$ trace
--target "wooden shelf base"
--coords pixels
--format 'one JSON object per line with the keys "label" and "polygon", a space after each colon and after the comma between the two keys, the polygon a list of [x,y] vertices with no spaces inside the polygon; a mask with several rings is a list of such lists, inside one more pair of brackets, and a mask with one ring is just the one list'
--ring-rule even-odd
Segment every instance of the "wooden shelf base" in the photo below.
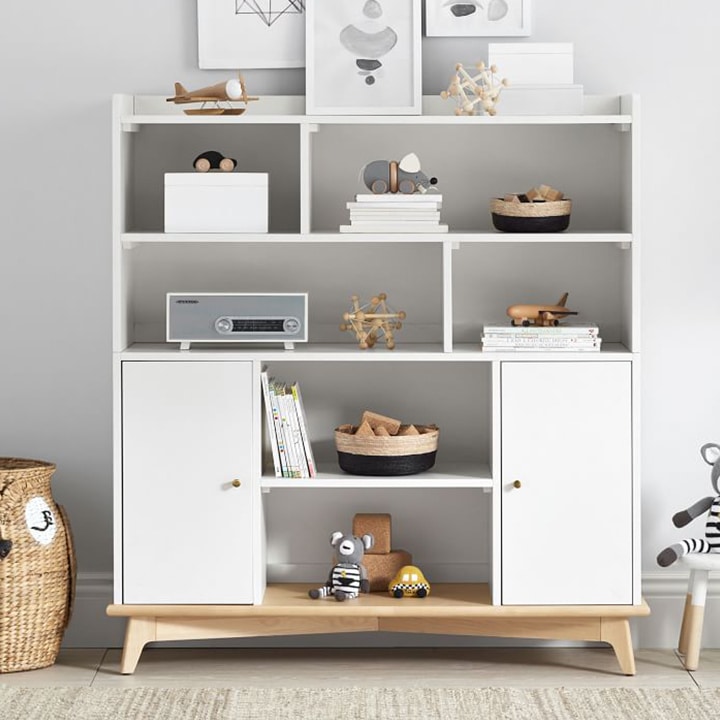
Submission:
{"label": "wooden shelf base", "polygon": [[129,618],[120,670],[122,674],[133,674],[144,647],[149,642],[377,631],[607,642],[613,647],[623,675],[635,675],[635,665],[628,618],[650,614],[647,604],[615,606],[493,606],[490,601],[489,587],[483,584],[434,584],[428,598],[396,599],[377,592],[344,603],[329,599],[313,601],[307,595],[308,584],[269,585],[263,603],[259,605],[109,605],[107,615]]}

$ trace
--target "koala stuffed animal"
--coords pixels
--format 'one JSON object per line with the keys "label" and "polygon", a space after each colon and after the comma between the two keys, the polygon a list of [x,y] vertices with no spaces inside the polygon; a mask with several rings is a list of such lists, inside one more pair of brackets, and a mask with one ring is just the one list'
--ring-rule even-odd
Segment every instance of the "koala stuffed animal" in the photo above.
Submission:
{"label": "koala stuffed animal", "polygon": [[720,445],[713,443],[709,443],[702,446],[700,451],[703,458],[712,468],[711,473],[711,482],[716,496],[709,496],[699,500],[690,507],[675,514],[672,519],[675,527],[683,527],[702,514],[709,510],[706,522],[704,539],[695,538],[682,540],[662,550],[657,557],[658,564],[663,567],[670,566],[680,557],[689,553],[720,553],[720,491],[718,487],[718,480],[720,476]]}
{"label": "koala stuffed animal", "polygon": [[365,534],[361,538],[335,531],[331,536],[330,542],[335,551],[335,563],[330,572],[325,585],[319,588],[309,590],[308,595],[314,599],[323,598],[333,594],[338,602],[357,597],[360,592],[369,593],[370,585],[366,570],[362,564],[365,551],[371,548],[374,543],[373,535]]}

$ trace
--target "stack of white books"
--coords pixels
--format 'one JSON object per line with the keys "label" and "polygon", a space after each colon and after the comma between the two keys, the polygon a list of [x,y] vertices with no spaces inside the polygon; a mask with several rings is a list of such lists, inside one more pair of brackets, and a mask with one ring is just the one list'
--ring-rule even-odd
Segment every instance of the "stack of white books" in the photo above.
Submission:
{"label": "stack of white books", "polygon": [[484,351],[544,351],[555,352],[569,351],[573,352],[600,351],[602,340],[599,336],[599,328],[595,323],[572,322],[568,321],[556,326],[514,326],[508,323],[484,325],[481,345]]}
{"label": "stack of white books", "polygon": [[359,194],[355,196],[355,201],[346,203],[350,213],[350,225],[340,225],[340,232],[347,233],[439,233],[448,231],[448,226],[440,223],[440,211],[442,204],[442,194],[429,193],[400,194]]}
{"label": "stack of white books", "polygon": [[267,370],[263,369],[261,379],[266,418],[275,474],[276,477],[302,478],[311,478],[316,476],[316,467],[308,432],[305,412],[298,382],[288,384],[268,376]]}

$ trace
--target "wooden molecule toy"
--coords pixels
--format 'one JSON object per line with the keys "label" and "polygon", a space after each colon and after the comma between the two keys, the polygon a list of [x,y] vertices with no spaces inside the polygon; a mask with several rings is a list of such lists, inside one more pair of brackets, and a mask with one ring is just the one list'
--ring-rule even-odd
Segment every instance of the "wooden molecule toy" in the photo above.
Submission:
{"label": "wooden molecule toy", "polygon": [[492,116],[496,114],[496,107],[502,89],[508,85],[507,79],[498,79],[496,65],[487,67],[483,61],[476,64],[477,74],[473,76],[469,74],[462,64],[458,63],[455,67],[456,72],[451,81],[448,89],[440,93],[443,99],[454,98],[457,104],[454,115],[475,115],[478,110]]}
{"label": "wooden molecule toy", "polygon": [[395,312],[386,305],[386,293],[381,293],[371,299],[369,303],[361,305],[359,296],[352,295],[352,310],[343,314],[343,322],[340,326],[340,331],[354,331],[361,350],[374,347],[378,339],[384,338],[387,348],[391,350],[395,348],[394,331],[402,328],[402,321],[407,317],[404,311]]}

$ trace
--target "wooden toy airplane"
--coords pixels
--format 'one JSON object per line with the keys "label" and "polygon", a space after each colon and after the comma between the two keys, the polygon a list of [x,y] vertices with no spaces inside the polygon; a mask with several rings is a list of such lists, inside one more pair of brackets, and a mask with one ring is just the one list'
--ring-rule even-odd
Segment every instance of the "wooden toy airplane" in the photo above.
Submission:
{"label": "wooden toy airplane", "polygon": [[542,326],[557,326],[560,320],[570,315],[577,315],[578,313],[566,309],[565,305],[568,297],[568,293],[564,293],[558,301],[556,305],[514,305],[507,308],[507,315],[510,316],[512,325],[518,325],[527,326],[531,325]]}
{"label": "wooden toy airplane", "polygon": [[[243,78],[241,74],[237,79],[232,79],[226,82],[220,83],[193,91],[189,91],[179,82],[175,82],[175,97],[167,98],[167,102],[172,102],[176,104],[195,103],[202,103],[201,108],[185,109],[184,112],[189,115],[239,115],[245,112],[246,107],[237,108],[230,105],[230,101],[242,102],[247,106],[247,102],[260,100],[259,98],[248,96]],[[220,106],[222,101],[227,102],[227,106]],[[208,102],[213,105],[207,106]]]}

